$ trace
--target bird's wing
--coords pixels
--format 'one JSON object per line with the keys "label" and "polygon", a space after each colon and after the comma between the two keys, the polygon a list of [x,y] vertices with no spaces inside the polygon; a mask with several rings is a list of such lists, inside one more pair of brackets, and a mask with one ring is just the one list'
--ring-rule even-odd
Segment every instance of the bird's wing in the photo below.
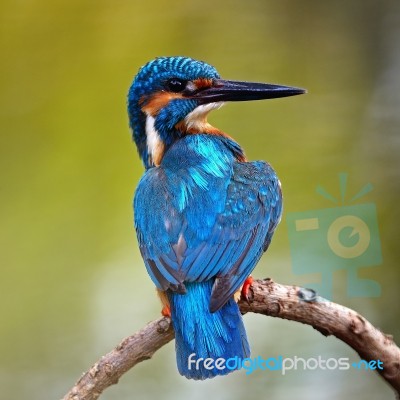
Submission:
{"label": "bird's wing", "polygon": [[213,289],[210,305],[210,310],[214,311],[222,307],[229,298],[240,288],[244,281],[252,271],[263,253],[268,247],[275,229],[280,220],[282,204],[281,190],[279,181],[269,164],[262,162],[238,163],[235,168],[233,176],[228,188],[226,206],[224,211],[219,217],[219,222],[218,226],[222,227],[221,235],[216,244],[228,250],[227,259],[221,258]]}
{"label": "bird's wing", "polygon": [[224,305],[239,288],[250,273],[269,244],[274,230],[280,219],[282,202],[279,182],[272,168],[265,162],[242,163],[234,162],[231,175],[227,178],[216,179],[211,188],[199,188],[196,183],[184,194],[187,198],[184,208],[180,210],[173,198],[183,196],[177,192],[171,198],[170,190],[179,188],[176,182],[169,182],[163,171],[152,171],[153,178],[146,179],[145,184],[139,186],[135,198],[135,220],[140,249],[148,271],[156,286],[163,290],[170,289],[184,293],[184,281],[202,281],[215,278],[209,310],[215,311]]}

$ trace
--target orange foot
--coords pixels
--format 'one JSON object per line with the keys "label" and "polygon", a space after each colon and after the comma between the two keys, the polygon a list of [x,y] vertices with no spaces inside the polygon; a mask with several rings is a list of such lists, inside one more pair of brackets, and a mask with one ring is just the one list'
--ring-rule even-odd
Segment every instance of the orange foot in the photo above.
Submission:
{"label": "orange foot", "polygon": [[241,291],[241,297],[247,301],[248,304],[249,302],[249,290],[254,280],[250,274],[243,284]]}
{"label": "orange foot", "polygon": [[164,305],[164,307],[163,307],[161,312],[162,316],[166,317],[171,318],[171,313],[170,306],[168,305]]}

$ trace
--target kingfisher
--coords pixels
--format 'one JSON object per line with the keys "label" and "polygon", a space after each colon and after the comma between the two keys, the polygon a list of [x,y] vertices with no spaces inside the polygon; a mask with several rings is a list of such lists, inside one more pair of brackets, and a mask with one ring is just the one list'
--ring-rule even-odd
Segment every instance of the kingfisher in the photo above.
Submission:
{"label": "kingfisher", "polygon": [[241,146],[231,136],[207,122],[208,112],[220,108],[226,101],[244,101],[277,98],[302,94],[304,89],[280,85],[226,80],[222,79],[214,67],[204,62],[187,57],[157,57],[140,68],[129,90],[127,102],[130,128],[145,170],[134,195],[134,220],[140,251],[149,275],[155,285],[163,306],[162,314],[170,317],[174,328],[177,365],[179,373],[189,379],[201,380],[227,374],[241,365],[228,365],[227,359],[242,360],[250,356],[250,348],[237,302],[241,295],[246,297],[252,281],[251,272],[270,244],[274,232],[281,218],[282,198],[280,182],[271,165],[263,161],[248,162]]}

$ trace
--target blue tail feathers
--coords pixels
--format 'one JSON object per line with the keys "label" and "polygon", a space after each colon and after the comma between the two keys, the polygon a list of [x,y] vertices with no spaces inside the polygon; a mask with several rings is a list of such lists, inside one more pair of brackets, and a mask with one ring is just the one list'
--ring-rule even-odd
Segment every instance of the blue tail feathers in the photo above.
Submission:
{"label": "blue tail feathers", "polygon": [[209,303],[211,295],[213,280],[202,282],[185,283],[187,291],[185,295],[172,292],[168,292],[171,309],[171,315],[175,333],[176,352],[177,364],[180,374],[190,379],[201,380],[220,375],[226,375],[233,370],[221,364],[213,362],[206,365],[200,358],[204,360],[208,358],[215,360],[222,358],[226,360],[236,357],[242,359],[250,357],[250,350],[242,318],[237,304],[232,298],[220,309],[213,313],[209,312]]}

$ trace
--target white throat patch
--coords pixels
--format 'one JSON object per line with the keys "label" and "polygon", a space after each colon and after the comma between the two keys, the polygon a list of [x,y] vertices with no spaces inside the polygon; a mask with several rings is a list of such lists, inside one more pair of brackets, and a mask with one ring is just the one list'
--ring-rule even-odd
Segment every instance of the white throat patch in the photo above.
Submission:
{"label": "white throat patch", "polygon": [[146,123],[145,127],[146,131],[146,138],[148,153],[151,158],[152,158],[153,162],[156,166],[160,165],[161,161],[164,151],[164,145],[161,139],[159,134],[154,125],[155,119],[151,115],[147,114],[146,119]]}
{"label": "white throat patch", "polygon": [[[146,143],[149,156],[155,166],[159,166],[165,151],[165,146],[158,132],[155,127],[155,118],[147,112],[146,114],[146,122],[145,126],[146,134]],[[207,121],[207,116],[210,111],[220,108],[225,103],[221,102],[214,102],[198,106],[184,118],[183,122],[187,130],[193,130],[199,132],[206,132],[210,126]]]}
{"label": "white throat patch", "polygon": [[225,102],[214,102],[212,103],[205,104],[197,107],[185,117],[184,122],[187,129],[189,130],[191,129],[199,131],[205,131],[206,126],[208,126],[207,117],[209,112],[215,109],[219,109]]}

